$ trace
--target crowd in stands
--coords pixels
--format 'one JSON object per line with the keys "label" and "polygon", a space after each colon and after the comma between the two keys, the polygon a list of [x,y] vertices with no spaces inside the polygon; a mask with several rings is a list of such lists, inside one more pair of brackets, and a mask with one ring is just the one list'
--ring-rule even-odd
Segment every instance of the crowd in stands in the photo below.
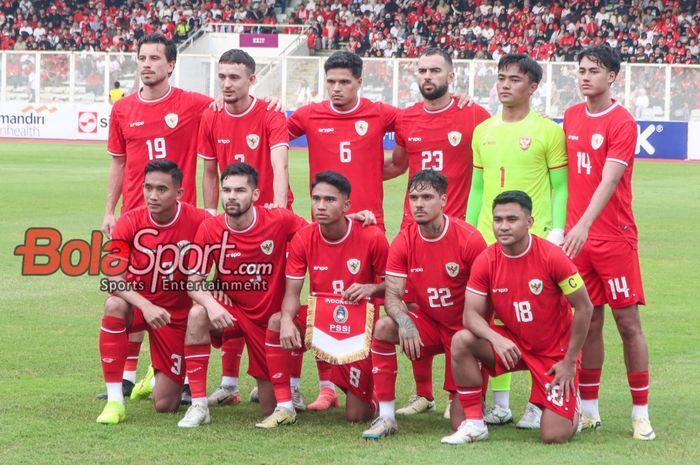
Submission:
{"label": "crowd in stands", "polygon": [[[348,49],[364,56],[416,58],[426,46],[438,46],[448,49],[457,59],[496,59],[509,52],[526,53],[539,60],[572,61],[583,46],[606,42],[618,50],[625,61],[640,63],[668,63],[691,64],[700,62],[700,18],[697,0],[516,0],[308,0],[289,10],[285,23],[310,26],[307,32],[309,49]],[[181,42],[202,25],[217,22],[246,24],[233,29],[237,32],[295,32],[294,28],[284,27],[277,29],[277,14],[287,6],[285,0],[204,0],[184,1],[176,0],[138,1],[0,0],[0,50],[73,50],[132,51],[137,40],[144,34],[159,31]]]}

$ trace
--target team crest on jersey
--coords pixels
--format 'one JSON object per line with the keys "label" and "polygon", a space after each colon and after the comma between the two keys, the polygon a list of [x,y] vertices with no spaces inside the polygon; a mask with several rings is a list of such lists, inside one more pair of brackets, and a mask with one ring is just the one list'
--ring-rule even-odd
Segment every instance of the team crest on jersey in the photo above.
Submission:
{"label": "team crest on jersey", "polygon": [[164,118],[165,122],[169,128],[173,129],[177,126],[178,122],[179,119],[178,114],[172,113],[168,113]]}
{"label": "team crest on jersey", "polygon": [[526,150],[530,147],[531,143],[531,138],[529,137],[520,137],[519,142],[519,146],[522,151]]}
{"label": "team crest on jersey", "polygon": [[355,275],[359,272],[361,263],[360,260],[359,260],[355,258],[351,258],[346,262],[348,270],[352,273],[351,274]]}
{"label": "team crest on jersey", "polygon": [[250,149],[254,150],[258,147],[260,139],[259,135],[254,134],[250,134],[246,136],[246,141]]}
{"label": "team crest on jersey", "polygon": [[368,124],[365,120],[355,121],[355,128],[357,132],[360,136],[364,136],[367,132],[368,128]]}
{"label": "team crest on jersey", "polygon": [[335,321],[335,322],[340,324],[344,323],[348,320],[349,314],[348,310],[345,306],[341,305],[337,305],[339,306],[336,306],[333,312],[333,317]]}
{"label": "team crest on jersey", "polygon": [[591,145],[594,150],[595,150],[599,149],[602,145],[604,140],[604,137],[600,134],[597,133],[592,136],[591,141]]}
{"label": "team crest on jersey", "polygon": [[262,242],[260,246],[261,250],[267,255],[271,255],[274,249],[274,244],[272,240],[265,240],[267,241]]}
{"label": "team crest on jersey", "polygon": [[539,279],[532,279],[529,283],[529,287],[531,291],[534,295],[538,295],[542,293],[543,287],[543,282]]}
{"label": "team crest on jersey", "polygon": [[449,276],[453,278],[457,276],[459,272],[459,266],[457,263],[453,262],[448,262],[445,266],[445,268]]}
{"label": "team crest on jersey", "polygon": [[448,140],[450,144],[454,147],[458,146],[461,141],[462,137],[461,133],[457,131],[453,131],[448,133]]}

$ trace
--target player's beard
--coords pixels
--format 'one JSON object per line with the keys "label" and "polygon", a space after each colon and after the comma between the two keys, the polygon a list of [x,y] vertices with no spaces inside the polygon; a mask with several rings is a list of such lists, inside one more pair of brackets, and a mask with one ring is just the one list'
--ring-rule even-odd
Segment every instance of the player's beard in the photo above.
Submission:
{"label": "player's beard", "polygon": [[442,97],[447,93],[449,85],[445,84],[441,86],[436,85],[435,83],[431,83],[433,86],[433,91],[428,91],[424,90],[423,86],[419,86],[420,93],[425,99],[430,100],[436,100]]}
{"label": "player's beard", "polygon": [[233,218],[238,218],[242,216],[248,212],[252,205],[252,201],[247,202],[238,202],[238,206],[233,206],[225,205],[225,211],[227,215]]}

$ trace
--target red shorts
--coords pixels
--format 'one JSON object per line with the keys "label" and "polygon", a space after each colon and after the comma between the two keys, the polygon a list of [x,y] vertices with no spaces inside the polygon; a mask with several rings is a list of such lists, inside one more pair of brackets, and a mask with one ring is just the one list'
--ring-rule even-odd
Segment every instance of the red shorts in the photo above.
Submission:
{"label": "red shorts", "polygon": [[573,260],[585,284],[591,300],[594,306],[599,306],[608,303],[612,309],[624,308],[636,304],[645,304],[645,300],[638,255],[637,244],[621,241],[608,241],[589,239],[584,245],[580,253]]}
{"label": "red shorts", "polygon": [[[266,339],[267,323],[263,326],[249,319],[245,313],[235,306],[230,306],[220,302],[223,307],[228,311],[235,320],[234,324],[230,327],[226,329],[222,335],[218,337],[212,337],[212,346],[217,348],[221,346],[223,340],[243,336],[248,353],[249,364],[247,373],[252,377],[257,379],[270,380],[267,367],[265,343]],[[302,306],[295,320],[296,326],[306,329],[306,306]],[[305,333],[301,331],[302,341]]]}
{"label": "red shorts", "polygon": [[[561,416],[573,421],[578,411],[578,390],[580,362],[577,361],[576,375],[574,379],[574,393],[569,394],[569,400],[564,399],[558,387],[554,388],[551,393],[547,394],[547,389],[554,376],[546,374],[553,365],[563,359],[563,353],[561,358],[553,358],[534,355],[524,351],[518,346],[522,356],[518,364],[513,369],[507,370],[501,359],[494,352],[494,367],[486,367],[491,376],[498,376],[509,372],[529,370],[532,376],[532,387],[529,401],[542,409],[548,409]],[[492,325],[491,328],[518,345],[516,340],[505,327]]]}
{"label": "red shorts", "polygon": [[371,356],[362,360],[341,365],[332,365],[331,381],[343,390],[346,394],[350,393],[364,402],[370,404],[373,396],[373,381]]}
{"label": "red shorts", "polygon": [[170,311],[171,319],[169,324],[155,330],[147,324],[140,309],[133,307],[132,323],[128,331],[130,333],[148,330],[151,360],[151,364],[155,370],[161,372],[178,384],[184,384],[185,373],[184,360],[184,343],[189,309],[183,310]]}
{"label": "red shorts", "polygon": [[445,365],[443,390],[450,392],[456,392],[457,388],[453,378],[451,366],[451,341],[454,334],[464,328],[460,327],[450,327],[442,325],[429,318],[424,316],[420,311],[414,312],[409,310],[408,315],[415,322],[422,344],[421,353],[431,356],[445,353]]}

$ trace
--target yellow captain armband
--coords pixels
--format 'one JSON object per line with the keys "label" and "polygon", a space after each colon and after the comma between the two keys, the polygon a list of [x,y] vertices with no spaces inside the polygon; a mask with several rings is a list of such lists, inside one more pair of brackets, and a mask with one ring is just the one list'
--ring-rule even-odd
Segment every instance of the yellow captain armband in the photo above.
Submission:
{"label": "yellow captain armband", "polygon": [[578,272],[574,274],[558,283],[559,288],[561,289],[563,293],[567,296],[575,292],[584,287],[584,283],[579,273]]}

